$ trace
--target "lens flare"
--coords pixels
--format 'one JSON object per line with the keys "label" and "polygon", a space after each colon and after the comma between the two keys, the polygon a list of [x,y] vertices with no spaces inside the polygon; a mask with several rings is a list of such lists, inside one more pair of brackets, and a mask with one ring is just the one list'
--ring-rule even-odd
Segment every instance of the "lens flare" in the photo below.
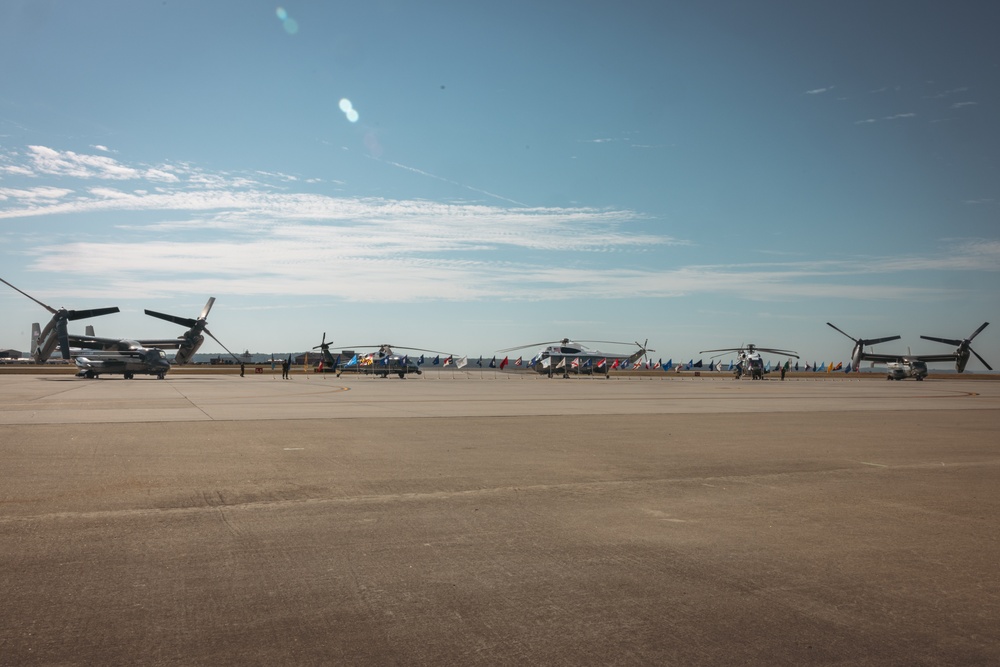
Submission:
{"label": "lens flare", "polygon": [[339,108],[345,115],[348,121],[355,124],[359,119],[359,113],[354,109],[350,100],[346,98],[342,98],[339,103]]}
{"label": "lens flare", "polygon": [[285,21],[288,17],[287,11],[282,7],[278,7],[276,10],[276,14],[280,21]]}

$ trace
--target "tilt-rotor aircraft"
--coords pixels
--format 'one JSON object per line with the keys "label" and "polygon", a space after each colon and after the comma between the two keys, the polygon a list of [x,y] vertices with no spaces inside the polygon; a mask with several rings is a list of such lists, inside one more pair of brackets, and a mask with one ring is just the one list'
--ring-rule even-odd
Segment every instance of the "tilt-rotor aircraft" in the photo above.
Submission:
{"label": "tilt-rotor aircraft", "polygon": [[865,352],[864,348],[883,342],[900,339],[899,335],[873,339],[854,338],[828,321],[829,326],[855,342],[851,362],[855,370],[862,361],[869,361],[873,364],[885,364],[887,371],[887,380],[901,380],[908,377],[921,381],[928,375],[927,362],[955,362],[956,373],[963,373],[971,355],[975,355],[987,369],[992,370],[987,362],[971,348],[971,341],[989,325],[986,321],[972,334],[964,340],[920,336],[924,339],[957,346],[955,352],[948,354],[879,354],[872,352]]}
{"label": "tilt-rotor aircraft", "polygon": [[[164,349],[176,349],[173,365],[187,364],[204,342],[203,332],[209,336],[238,361],[240,360],[207,329],[207,316],[215,301],[215,297],[210,297],[198,318],[194,319],[165,314],[145,309],[145,314],[190,328],[179,337],[170,339],[143,339],[135,340],[95,337],[92,328],[88,327],[88,336],[81,337],[77,336],[71,337],[75,345],[102,351],[84,357],[78,356],[76,364],[86,371],[84,377],[97,377],[100,372],[109,373],[116,373],[121,371],[111,370],[107,360],[112,358],[115,353],[128,356],[134,356],[137,350],[146,350],[159,352],[155,356],[165,359]],[[134,371],[128,367],[124,372],[126,379],[131,379]],[[85,367],[81,366],[81,360],[96,365]],[[144,371],[150,374],[155,374],[162,379],[165,371],[155,373]]]}
{"label": "tilt-rotor aircraft", "polygon": [[[558,373],[568,379],[570,372],[578,374],[604,373],[606,378],[610,376],[611,368],[623,368],[634,363],[654,350],[648,348],[648,339],[643,343],[632,343],[616,341],[575,341],[565,338],[558,341],[540,342],[503,349],[497,352],[504,353],[532,347],[545,346],[537,352],[529,364],[536,372],[552,377]],[[582,343],[592,343],[629,346],[633,344],[639,348],[636,352],[630,354],[616,353],[609,353],[587,347]]]}
{"label": "tilt-rotor aircraft", "polygon": [[[419,364],[407,354],[400,355],[395,353],[394,349],[422,352],[440,355],[448,355],[449,353],[419,348],[396,346],[389,344],[346,346],[344,350],[352,350],[350,358],[345,359],[340,356],[336,358],[329,351],[330,343],[326,343],[326,333],[324,332],[321,344],[312,349],[321,349],[323,357],[324,372],[335,372],[338,378],[344,372],[370,375],[385,378],[394,373],[401,379],[405,379],[408,374],[422,374]],[[365,354],[357,354],[353,352],[354,348],[369,349],[374,347],[376,351]]]}
{"label": "tilt-rotor aircraft", "polygon": [[[762,380],[766,371],[762,357],[760,353],[764,352],[781,356],[799,358],[795,351],[760,347],[753,344],[748,344],[737,348],[727,348],[701,351],[699,354],[714,352],[724,353],[729,352],[736,352],[738,360],[735,369],[736,377],[739,378],[743,375],[749,375],[752,380]],[[722,355],[714,355],[717,357]]]}
{"label": "tilt-rotor aircraft", "polygon": [[[97,378],[101,374],[120,374],[129,380],[136,374],[155,375],[162,380],[171,367],[162,349],[144,347],[141,342],[116,339],[99,339],[92,335],[93,327],[88,327],[88,335],[79,336],[68,333],[68,322],[119,312],[117,307],[82,310],[56,309],[36,299],[5,280],[0,279],[3,283],[42,306],[54,316],[42,329],[37,322],[32,325],[31,355],[37,364],[46,363],[57,346],[65,360],[72,358],[79,369],[78,377]],[[71,347],[84,348],[102,347],[102,352],[72,354]],[[95,344],[99,341],[115,344],[112,352],[103,351],[104,347]]]}

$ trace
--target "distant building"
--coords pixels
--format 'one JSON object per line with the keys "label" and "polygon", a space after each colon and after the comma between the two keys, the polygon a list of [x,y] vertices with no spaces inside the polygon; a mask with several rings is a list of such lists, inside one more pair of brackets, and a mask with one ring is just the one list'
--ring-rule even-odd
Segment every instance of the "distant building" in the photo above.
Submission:
{"label": "distant building", "polygon": [[0,359],[20,359],[22,356],[22,352],[17,350],[9,349],[4,350],[0,350]]}

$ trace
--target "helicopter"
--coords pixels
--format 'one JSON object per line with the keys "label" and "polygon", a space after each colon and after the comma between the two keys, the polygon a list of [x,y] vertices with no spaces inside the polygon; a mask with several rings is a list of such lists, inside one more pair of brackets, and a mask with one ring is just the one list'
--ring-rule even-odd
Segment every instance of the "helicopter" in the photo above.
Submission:
{"label": "helicopter", "polygon": [[736,352],[738,360],[735,366],[736,379],[748,374],[752,380],[762,380],[766,372],[760,352],[762,352],[784,356],[799,358],[795,351],[760,347],[748,342],[748,345],[737,348],[728,348],[699,351],[699,355],[711,352]]}
{"label": "helicopter", "polygon": [[956,352],[949,354],[913,355],[909,353],[902,355],[880,354],[864,351],[864,347],[902,338],[898,335],[872,339],[856,339],[829,322],[829,326],[855,342],[852,352],[852,363],[854,368],[859,368],[860,361],[871,361],[873,366],[877,363],[885,364],[887,371],[887,380],[900,380],[911,377],[920,382],[928,375],[927,362],[955,361],[956,372],[963,373],[971,355],[975,355],[987,369],[992,370],[987,362],[971,348],[971,342],[989,323],[985,322],[972,334],[967,338],[962,340],[923,336],[920,338],[957,346]]}
{"label": "helicopter", "polygon": [[[599,341],[593,340],[575,341],[565,338],[558,341],[540,342],[503,349],[497,352],[504,353],[531,347],[544,346],[529,362],[528,367],[551,378],[561,369],[563,378],[568,378],[571,372],[578,374],[594,374],[603,372],[606,378],[610,377],[610,370],[632,364],[653,350],[648,348],[648,338],[642,345],[637,341],[633,343],[614,341]],[[635,345],[639,348],[637,352],[630,354],[608,353],[586,347],[583,343],[600,343],[616,345]]]}
{"label": "helicopter", "polygon": [[[419,348],[396,346],[388,344],[348,346],[336,359],[329,351],[330,343],[326,343],[326,333],[324,331],[321,344],[312,348],[322,350],[323,358],[323,372],[335,372],[338,378],[345,372],[350,372],[386,378],[391,374],[396,374],[401,379],[405,379],[408,374],[422,375],[422,371],[419,364],[422,363],[422,354],[419,362],[410,359],[408,354],[401,355],[395,354],[394,349],[431,353],[440,355],[449,353]],[[378,351],[365,354],[355,354],[353,347],[364,348],[376,348]],[[341,358],[346,356],[350,358],[345,361]]]}

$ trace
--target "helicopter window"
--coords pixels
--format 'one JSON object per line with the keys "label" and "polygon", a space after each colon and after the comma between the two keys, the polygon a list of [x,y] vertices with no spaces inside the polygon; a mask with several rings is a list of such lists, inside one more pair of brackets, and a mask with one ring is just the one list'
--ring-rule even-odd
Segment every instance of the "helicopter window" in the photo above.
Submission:
{"label": "helicopter window", "polygon": [[562,347],[561,349],[561,353],[564,354],[577,354],[581,351],[580,350],[575,348],[569,347]]}
{"label": "helicopter window", "polygon": [[158,354],[158,357],[162,359],[167,357],[164,351],[160,349],[157,350]]}

